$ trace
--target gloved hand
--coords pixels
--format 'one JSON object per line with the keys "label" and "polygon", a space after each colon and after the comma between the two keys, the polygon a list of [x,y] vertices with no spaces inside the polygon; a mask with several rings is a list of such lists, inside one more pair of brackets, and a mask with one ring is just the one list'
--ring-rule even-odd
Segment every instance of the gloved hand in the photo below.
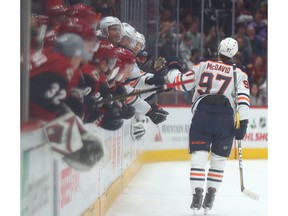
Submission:
{"label": "gloved hand", "polygon": [[123,119],[129,119],[133,117],[135,113],[135,109],[134,107],[130,105],[126,105],[125,103],[122,103],[122,106],[120,110],[120,117]]}
{"label": "gloved hand", "polygon": [[146,116],[148,116],[154,124],[158,124],[166,120],[167,117],[169,113],[160,107],[159,108],[158,104],[154,103],[155,104],[151,104],[151,108],[146,114]]}
{"label": "gloved hand", "polygon": [[165,77],[170,70],[174,69],[178,69],[181,73],[185,72],[186,65],[185,64],[181,59],[175,56],[168,56],[167,58],[166,56],[166,61],[165,66],[163,66],[158,70],[154,73],[157,74],[160,76]]}
{"label": "gloved hand", "polygon": [[181,71],[185,68],[183,68],[184,64],[183,66],[183,61],[179,58],[175,56],[170,56],[166,58],[167,61],[166,66],[168,69],[169,70],[176,68],[177,69],[180,71]]}
{"label": "gloved hand", "polygon": [[135,141],[139,140],[144,136],[146,132],[144,123],[140,122],[138,122],[136,123],[131,125],[131,127],[130,134],[133,140]]}
{"label": "gloved hand", "polygon": [[235,128],[234,131],[234,135],[236,140],[242,140],[246,134],[248,121],[247,119],[245,120],[241,120],[240,123],[240,128]]}
{"label": "gloved hand", "polygon": [[83,120],[84,123],[90,123],[102,118],[105,112],[104,111],[102,108],[102,104],[97,103],[103,99],[103,98],[99,92],[94,95],[89,95],[84,97],[83,107],[84,111],[84,115]]}
{"label": "gloved hand", "polygon": [[123,126],[124,121],[121,119],[116,119],[112,118],[108,115],[104,115],[104,118],[103,116],[102,120],[99,125],[100,127],[105,129],[108,130],[112,131],[117,130]]}
{"label": "gloved hand", "polygon": [[159,75],[160,74],[154,74],[153,76],[146,78],[145,83],[149,85],[164,85],[165,83],[164,77]]}
{"label": "gloved hand", "polygon": [[89,132],[81,136],[82,137],[83,147],[79,150],[69,155],[64,155],[64,160],[72,167],[77,170],[82,171],[87,171],[89,170],[97,163],[103,158],[104,154],[103,146],[102,142],[98,137],[93,134]]}

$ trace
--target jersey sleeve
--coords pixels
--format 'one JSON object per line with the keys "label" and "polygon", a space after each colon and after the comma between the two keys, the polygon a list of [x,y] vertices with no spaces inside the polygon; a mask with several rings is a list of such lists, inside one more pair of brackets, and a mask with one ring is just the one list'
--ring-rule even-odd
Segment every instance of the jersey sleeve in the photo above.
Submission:
{"label": "jersey sleeve", "polygon": [[237,97],[238,105],[238,109],[240,117],[240,120],[249,119],[250,101],[250,90],[249,85],[248,78],[247,74],[242,71],[239,68],[237,71],[237,90],[238,94]]}
{"label": "jersey sleeve", "polygon": [[[130,105],[134,107],[136,112],[137,113],[141,114],[145,114],[149,111],[151,107],[148,102],[147,102],[140,97],[136,95],[135,95],[128,97],[125,102],[128,105]],[[135,91],[135,89],[128,85],[126,85],[125,88],[127,92],[127,94],[129,94]]]}
{"label": "jersey sleeve", "polygon": [[180,91],[190,91],[194,88],[195,82],[195,74],[193,70],[189,71],[184,74],[183,74],[177,69],[171,69],[167,74],[166,79],[167,83],[179,83],[181,82],[190,80],[192,82],[188,82],[184,84],[177,85],[175,86],[175,90]]}

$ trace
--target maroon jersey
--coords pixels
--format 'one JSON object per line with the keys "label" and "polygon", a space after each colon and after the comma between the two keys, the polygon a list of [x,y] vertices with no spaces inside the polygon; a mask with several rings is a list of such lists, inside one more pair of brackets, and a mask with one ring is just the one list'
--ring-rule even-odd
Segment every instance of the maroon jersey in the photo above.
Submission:
{"label": "maroon jersey", "polygon": [[31,59],[30,82],[30,117],[44,120],[49,121],[55,118],[60,110],[63,103],[67,96],[67,90],[72,78],[74,71],[70,62],[69,59],[62,55],[53,51],[52,49],[47,49],[40,53],[36,53],[32,54]]}

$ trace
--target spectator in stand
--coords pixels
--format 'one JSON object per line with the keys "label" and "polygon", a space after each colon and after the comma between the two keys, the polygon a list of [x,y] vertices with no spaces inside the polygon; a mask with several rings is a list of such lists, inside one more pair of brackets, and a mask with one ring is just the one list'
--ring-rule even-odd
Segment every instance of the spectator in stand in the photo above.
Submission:
{"label": "spectator in stand", "polygon": [[264,1],[260,3],[260,10],[259,8],[261,15],[262,13],[262,19],[266,21],[267,23],[268,19],[268,5],[267,1]]}
{"label": "spectator in stand", "polygon": [[[194,20],[189,30],[190,34],[191,32],[192,47],[195,48],[202,50],[201,49],[201,33],[199,31],[199,24],[198,20]],[[205,35],[203,35],[204,39],[205,42]]]}
{"label": "spectator in stand", "polygon": [[186,63],[188,62],[191,56],[192,43],[192,39],[191,34],[190,32],[186,32],[185,34],[184,32],[183,38],[181,42],[179,47],[180,51],[179,55],[182,60]]}
{"label": "spectator in stand", "polygon": [[158,50],[159,50],[159,56],[161,56],[165,58],[165,57],[172,56],[176,56],[176,49],[174,43],[174,37],[172,32],[170,31],[166,33],[164,37],[164,41],[161,45]]}
{"label": "spectator in stand", "polygon": [[247,9],[246,8],[245,1],[243,0],[237,0],[236,3],[235,19],[237,23],[241,23],[245,24],[245,26],[250,22],[253,20],[253,16],[251,15],[251,11]]}
{"label": "spectator in stand", "polygon": [[253,83],[250,88],[250,106],[265,106],[265,98],[263,94],[262,95],[258,84],[259,83]]}
{"label": "spectator in stand", "polygon": [[160,47],[164,46],[164,45],[166,42],[166,36],[167,36],[171,37],[171,41],[174,47],[174,44],[175,38],[173,29],[175,25],[175,22],[169,22],[165,21],[165,22],[160,23],[159,32],[159,34],[158,39],[159,37],[158,46]]}
{"label": "spectator in stand", "polygon": [[251,64],[247,67],[250,84],[252,83],[256,83],[260,86],[264,83],[267,77],[267,68],[265,63],[262,57],[260,56],[256,56],[253,62],[253,64]]}
{"label": "spectator in stand", "polygon": [[261,12],[259,10],[254,14],[254,18],[253,21],[248,25],[254,27],[256,36],[263,42],[265,42],[267,39],[267,20],[263,19]]}
{"label": "spectator in stand", "polygon": [[183,26],[185,32],[188,31],[193,22],[194,18],[191,11],[187,11],[184,15],[182,20],[181,22]]}
{"label": "spectator in stand", "polygon": [[[205,50],[204,57],[207,58],[212,58],[217,57],[218,47],[218,41],[221,41],[224,37],[224,33],[222,29],[218,30],[217,31],[216,27],[215,25],[212,25],[209,30],[208,34],[206,35],[204,45],[205,43]],[[219,33],[217,32],[218,31],[219,31]]]}
{"label": "spectator in stand", "polygon": [[242,65],[246,67],[247,65],[251,63],[251,49],[249,47],[245,47],[245,45],[244,38],[242,37],[236,37],[235,39],[237,40],[239,48],[239,50],[238,50],[241,54],[240,58],[241,64]]}
{"label": "spectator in stand", "polygon": [[235,36],[235,40],[236,39],[240,37],[243,38],[243,43],[244,41],[243,48],[245,51],[245,55],[248,55],[247,58],[251,58],[252,54],[251,42],[250,41],[247,35],[246,34],[246,28],[244,24],[241,23],[237,25],[237,31]]}
{"label": "spectator in stand", "polygon": [[110,16],[118,17],[119,15],[119,11],[120,7],[119,2],[121,1],[109,0],[91,0],[91,6],[94,7],[97,12],[101,13],[103,17]]}
{"label": "spectator in stand", "polygon": [[264,55],[265,52],[264,51],[263,43],[262,43],[261,39],[258,38],[255,34],[255,30],[253,26],[248,26],[247,29],[247,36],[249,39],[251,44],[252,52],[252,58],[257,55],[260,56]]}
{"label": "spectator in stand", "polygon": [[198,49],[194,49],[194,47],[191,51],[191,57],[190,55],[189,61],[186,62],[188,69],[188,70],[192,69],[193,65],[199,62],[200,60],[200,50]]}
{"label": "spectator in stand", "polygon": [[169,6],[165,6],[167,7],[163,7],[160,14],[160,24],[164,22],[171,22],[175,21],[175,16],[174,18],[172,14],[173,14],[172,10],[173,11],[171,7]]}

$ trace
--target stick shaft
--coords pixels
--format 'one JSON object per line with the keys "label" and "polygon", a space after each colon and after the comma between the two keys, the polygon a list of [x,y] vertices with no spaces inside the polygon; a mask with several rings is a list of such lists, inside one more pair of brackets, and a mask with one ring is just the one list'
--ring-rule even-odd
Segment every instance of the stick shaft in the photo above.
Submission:
{"label": "stick shaft", "polygon": [[[244,185],[243,165],[242,152],[242,145],[241,140],[237,140],[238,158],[239,165],[240,183],[241,192],[248,197],[252,199],[257,200],[259,199],[259,195],[256,194],[246,189]],[[235,95],[236,113],[236,128],[239,128],[240,126],[240,119],[238,109],[238,98],[237,83],[236,64],[233,64],[233,68],[234,86]]]}
{"label": "stick shaft", "polygon": [[97,104],[101,104],[110,102],[118,100],[122,100],[128,98],[132,96],[139,95],[156,91],[167,90],[167,89],[171,89],[177,86],[182,85],[189,83],[194,82],[194,79],[191,79],[187,80],[179,82],[167,84],[160,86],[155,87],[148,89],[147,89],[140,91],[134,91],[131,93],[124,95],[119,95],[112,97],[114,98],[109,98],[101,100],[102,101],[97,102]]}

